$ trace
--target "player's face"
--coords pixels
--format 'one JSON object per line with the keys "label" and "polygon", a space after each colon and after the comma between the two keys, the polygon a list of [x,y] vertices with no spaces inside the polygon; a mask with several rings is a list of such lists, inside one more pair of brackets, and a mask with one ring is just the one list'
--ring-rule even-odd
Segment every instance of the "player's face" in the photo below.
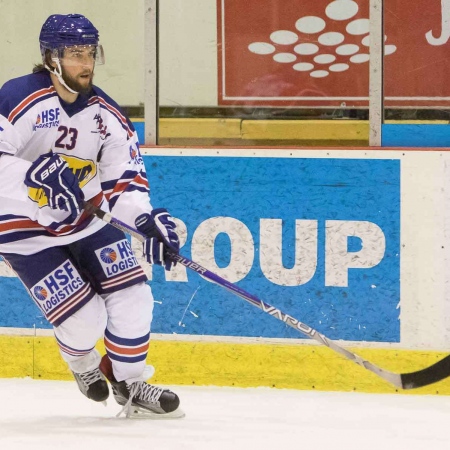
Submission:
{"label": "player's face", "polygon": [[95,61],[95,47],[91,46],[76,46],[72,47],[69,47],[64,50],[64,55],[61,59],[62,76],[66,84],[72,89],[80,93],[89,93],[92,89]]}

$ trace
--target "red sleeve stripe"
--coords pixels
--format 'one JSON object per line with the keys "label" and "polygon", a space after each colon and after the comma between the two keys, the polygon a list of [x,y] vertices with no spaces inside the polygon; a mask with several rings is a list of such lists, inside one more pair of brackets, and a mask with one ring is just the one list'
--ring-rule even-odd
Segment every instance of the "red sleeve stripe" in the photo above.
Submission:
{"label": "red sleeve stripe", "polygon": [[108,200],[116,196],[121,194],[127,190],[128,186],[133,185],[143,187],[148,191],[149,187],[148,180],[139,174],[138,173],[134,179],[124,180],[120,180],[115,186],[113,190],[105,191],[105,195]]}
{"label": "red sleeve stripe", "polygon": [[21,218],[19,219],[13,219],[4,221],[0,223],[0,233],[16,232],[22,230],[34,229],[39,230],[45,230],[45,228],[30,219],[25,219]]}
{"label": "red sleeve stripe", "polygon": [[56,92],[55,88],[53,86],[51,87],[42,89],[35,92],[31,94],[27,97],[15,108],[11,112],[8,117],[8,121],[12,123],[16,117],[32,103],[40,98]]}

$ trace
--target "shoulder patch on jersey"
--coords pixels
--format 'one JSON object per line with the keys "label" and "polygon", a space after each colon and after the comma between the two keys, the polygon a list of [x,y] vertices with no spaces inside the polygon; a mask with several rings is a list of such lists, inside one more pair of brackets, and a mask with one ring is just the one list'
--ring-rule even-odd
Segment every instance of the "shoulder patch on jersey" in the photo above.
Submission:
{"label": "shoulder patch on jersey", "polygon": [[94,86],[93,91],[93,96],[89,100],[88,105],[92,105],[98,103],[102,109],[104,109],[111,113],[119,122],[122,127],[126,131],[129,138],[133,137],[135,130],[133,124],[125,114],[117,103],[102,90],[96,86]]}

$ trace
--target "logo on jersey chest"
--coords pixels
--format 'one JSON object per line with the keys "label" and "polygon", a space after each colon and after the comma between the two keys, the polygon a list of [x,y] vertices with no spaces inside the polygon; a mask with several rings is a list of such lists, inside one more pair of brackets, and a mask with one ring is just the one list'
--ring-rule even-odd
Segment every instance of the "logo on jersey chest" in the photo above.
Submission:
{"label": "logo on jersey chest", "polygon": [[33,297],[46,314],[52,311],[57,306],[68,299],[79,291],[85,284],[77,270],[70,261],[66,261],[47,276],[34,285],[30,290]]}
{"label": "logo on jersey chest", "polygon": [[131,244],[126,239],[94,251],[107,278],[109,278],[127,271],[139,265],[137,260],[132,251]]}
{"label": "logo on jersey chest", "polygon": [[59,126],[60,108],[51,108],[53,109],[48,109],[40,112],[37,117],[34,129],[48,128],[55,127]]}
{"label": "logo on jersey chest", "polygon": [[111,133],[107,132],[107,125],[105,125],[102,118],[99,113],[94,116],[94,120],[96,121],[97,129],[98,130],[92,131],[90,132],[93,133],[99,133],[102,140],[105,140],[109,135],[110,137]]}

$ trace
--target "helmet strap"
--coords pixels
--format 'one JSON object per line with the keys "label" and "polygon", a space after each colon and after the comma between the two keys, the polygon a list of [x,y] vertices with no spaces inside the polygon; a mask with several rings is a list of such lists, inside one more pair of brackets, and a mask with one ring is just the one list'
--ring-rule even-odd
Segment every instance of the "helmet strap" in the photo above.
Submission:
{"label": "helmet strap", "polygon": [[57,78],[60,83],[70,92],[74,94],[78,94],[80,93],[72,89],[67,85],[62,76],[62,70],[59,59],[54,60],[57,64],[57,68],[53,68],[53,69],[46,64],[48,63],[44,63],[44,66],[49,72],[54,74]]}

